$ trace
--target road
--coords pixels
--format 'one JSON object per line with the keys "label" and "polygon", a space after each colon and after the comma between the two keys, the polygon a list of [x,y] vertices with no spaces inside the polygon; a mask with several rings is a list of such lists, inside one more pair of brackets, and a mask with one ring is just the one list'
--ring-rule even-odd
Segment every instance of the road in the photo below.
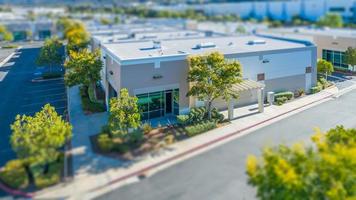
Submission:
{"label": "road", "polygon": [[[11,134],[10,125],[14,121],[16,114],[24,114],[31,115],[40,110],[42,106],[48,103],[56,107],[57,112],[62,114],[66,108],[66,91],[62,80],[58,80],[36,83],[32,83],[31,80],[35,77],[34,73],[36,69],[35,61],[39,52],[39,48],[38,45],[28,45],[22,49],[11,59],[7,62],[4,66],[0,67],[0,74],[4,77],[0,79],[0,137],[1,135],[0,143],[0,167],[4,165],[8,160],[16,158],[15,154],[11,149],[9,142],[10,134]],[[0,197],[4,195],[0,190]]]}
{"label": "road", "polygon": [[313,127],[319,127],[324,131],[341,124],[347,127],[351,127],[356,128],[356,92],[355,90],[337,99],[329,101],[265,127],[247,135],[175,165],[139,182],[124,186],[110,193],[106,194],[96,199],[145,200],[190,200],[194,199],[215,200],[240,200],[255,199],[256,190],[246,183],[245,166],[246,157],[250,154],[260,155],[260,149],[267,145],[274,145],[282,143],[290,145],[290,144],[301,141],[310,146],[310,138],[313,133]]}

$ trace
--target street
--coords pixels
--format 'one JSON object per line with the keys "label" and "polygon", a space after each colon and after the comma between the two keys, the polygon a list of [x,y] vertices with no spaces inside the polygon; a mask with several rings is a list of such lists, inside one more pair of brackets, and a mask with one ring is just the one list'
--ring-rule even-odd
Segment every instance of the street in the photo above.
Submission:
{"label": "street", "polygon": [[32,115],[40,110],[42,106],[48,103],[56,107],[57,112],[62,114],[66,108],[66,93],[63,80],[57,80],[34,83],[30,81],[35,77],[34,73],[36,69],[35,61],[37,57],[39,50],[38,46],[29,45],[22,49],[11,59],[7,62],[4,66],[0,67],[0,73],[4,74],[4,78],[0,80],[0,128],[1,132],[0,149],[0,167],[4,165],[9,160],[15,158],[15,154],[11,149],[9,142],[10,135],[11,133],[10,126],[13,122],[17,114],[21,114]]}
{"label": "street", "polygon": [[245,174],[245,165],[246,157],[250,154],[260,154],[262,148],[267,145],[274,145],[282,143],[287,144],[291,144],[297,142],[303,142],[310,145],[310,138],[313,134],[313,127],[319,127],[324,131],[341,124],[347,127],[356,127],[356,107],[355,103],[356,95],[356,91],[353,91],[337,99],[332,100],[287,118],[242,137],[173,166],[139,182],[119,188],[112,192],[106,194],[96,199],[145,200],[188,200],[195,199],[214,200],[218,199],[225,200],[255,199],[256,190],[247,184],[247,177]]}

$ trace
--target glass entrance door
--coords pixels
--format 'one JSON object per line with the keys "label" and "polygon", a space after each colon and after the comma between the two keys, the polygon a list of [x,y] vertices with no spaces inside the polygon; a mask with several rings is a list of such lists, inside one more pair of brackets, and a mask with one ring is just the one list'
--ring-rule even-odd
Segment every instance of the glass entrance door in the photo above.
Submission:
{"label": "glass entrance door", "polygon": [[167,91],[165,94],[165,112],[166,116],[167,114],[171,114],[172,112],[172,91]]}

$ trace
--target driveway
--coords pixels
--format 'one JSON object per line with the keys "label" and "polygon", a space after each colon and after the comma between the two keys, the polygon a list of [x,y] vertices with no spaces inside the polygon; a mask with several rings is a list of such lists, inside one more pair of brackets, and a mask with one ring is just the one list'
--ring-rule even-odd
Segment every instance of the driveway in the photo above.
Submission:
{"label": "driveway", "polygon": [[270,125],[216,148],[173,166],[139,182],[119,188],[96,199],[145,200],[188,200],[195,199],[214,200],[218,199],[225,200],[246,200],[255,199],[256,190],[247,184],[247,177],[245,173],[245,163],[246,159],[249,154],[260,154],[260,149],[267,145],[274,145],[283,143],[288,145],[300,141],[310,145],[310,138],[313,134],[313,127],[319,127],[323,130],[327,130],[340,124],[350,127],[356,128],[356,92],[355,90],[338,98],[319,105]]}
{"label": "driveway", "polygon": [[336,87],[340,90],[347,88],[355,84],[356,84],[356,76],[346,75],[338,72],[334,72],[332,75],[328,76],[328,80],[334,83]]}
{"label": "driveway", "polygon": [[[38,46],[31,45],[19,50],[14,57],[7,62],[4,66],[0,67],[0,73],[3,77],[0,81],[0,134],[1,138],[0,143],[0,167],[4,165],[8,160],[16,158],[15,154],[11,149],[9,142],[9,139],[11,134],[10,125],[14,121],[16,114],[21,114],[32,115],[40,110],[42,106],[48,103],[56,107],[57,112],[62,114],[66,108],[66,92],[63,80],[58,80],[35,83],[30,81],[35,77],[34,73],[36,69],[35,61],[39,52]],[[4,194],[0,192],[0,197]]]}

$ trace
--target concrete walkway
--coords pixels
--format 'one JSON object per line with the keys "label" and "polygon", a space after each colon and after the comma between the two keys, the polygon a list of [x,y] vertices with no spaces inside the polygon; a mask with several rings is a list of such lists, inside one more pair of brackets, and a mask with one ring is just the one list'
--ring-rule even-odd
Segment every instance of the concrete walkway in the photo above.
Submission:
{"label": "concrete walkway", "polygon": [[73,157],[74,179],[70,181],[36,193],[36,198],[41,199],[91,199],[115,189],[123,185],[131,183],[135,181],[139,181],[139,176],[149,176],[156,172],[176,163],[242,136],[260,128],[321,103],[332,99],[338,92],[337,88],[333,87],[316,94],[306,96],[281,106],[267,106],[264,113],[258,113],[254,106],[239,108],[235,110],[235,119],[231,124],[174,144],[163,150],[152,154],[129,163],[104,157],[93,153],[90,147],[89,136],[98,133],[102,125],[106,123],[107,117],[105,113],[86,116],[81,110],[78,87],[74,87],[68,91],[71,122],[73,125]]}

